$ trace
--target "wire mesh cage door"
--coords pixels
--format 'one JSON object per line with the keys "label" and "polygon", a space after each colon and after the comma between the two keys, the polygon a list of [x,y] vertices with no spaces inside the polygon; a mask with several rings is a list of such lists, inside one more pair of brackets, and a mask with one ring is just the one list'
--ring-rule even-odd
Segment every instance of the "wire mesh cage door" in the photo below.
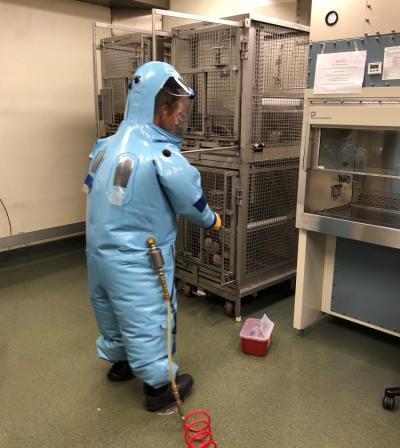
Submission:
{"label": "wire mesh cage door", "polygon": [[247,224],[246,241],[246,249],[243,266],[243,275],[246,280],[281,269],[285,270],[296,263],[297,243],[297,231],[295,227],[295,218],[297,194],[298,170],[299,158],[289,158],[259,162],[253,162],[250,168],[248,198]]}
{"label": "wire mesh cage door", "polygon": [[240,84],[240,29],[233,27],[220,25],[206,26],[202,25],[194,29],[175,30],[172,46],[172,62],[185,80],[197,93],[186,138],[237,141],[239,134]]}
{"label": "wire mesh cage door", "polygon": [[299,145],[301,140],[304,90],[306,86],[306,79],[308,59],[309,38],[307,32],[264,23],[256,22],[254,79],[253,98],[253,115],[252,143],[269,147],[289,145]]}
{"label": "wire mesh cage door", "polygon": [[177,245],[177,255],[192,263],[204,268],[211,277],[222,286],[230,285],[235,281],[236,271],[236,230],[237,226],[236,205],[236,192],[238,184],[238,173],[208,168],[199,168],[201,175],[203,192],[212,210],[218,213],[222,220],[222,230],[203,229],[181,217],[179,221]]}
{"label": "wire mesh cage door", "polygon": [[[118,33],[118,35],[112,35],[108,37],[104,37],[95,42],[96,53],[99,52],[99,58],[94,55],[94,67],[95,85],[101,87],[96,89],[97,101],[97,125],[99,137],[109,136],[115,133],[124,117],[125,106],[133,74],[139,66],[152,60],[152,35],[139,32],[133,32],[129,33],[120,31],[118,25],[109,25],[107,29],[108,33]],[[158,61],[170,62],[171,56],[171,36],[156,35]],[[97,73],[97,64],[100,68],[99,79]],[[95,32],[93,39],[97,39]]]}
{"label": "wire mesh cage door", "polygon": [[110,135],[115,133],[124,117],[124,113],[125,105],[128,93],[128,88],[132,78],[132,74],[150,55],[148,50],[149,44],[144,40],[144,36],[139,33],[134,33],[102,39],[100,44],[101,52],[101,77],[102,87],[99,93],[100,112],[99,119],[103,122],[105,135]]}

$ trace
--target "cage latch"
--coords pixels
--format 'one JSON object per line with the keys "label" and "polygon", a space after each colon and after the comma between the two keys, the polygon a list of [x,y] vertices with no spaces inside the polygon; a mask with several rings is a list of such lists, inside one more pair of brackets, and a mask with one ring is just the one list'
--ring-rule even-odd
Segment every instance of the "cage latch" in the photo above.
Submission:
{"label": "cage latch", "polygon": [[242,42],[241,40],[240,54],[241,60],[248,59],[248,41],[244,40]]}
{"label": "cage latch", "polygon": [[261,152],[263,151],[265,147],[264,143],[254,143],[252,147],[253,151],[256,152]]}
{"label": "cage latch", "polygon": [[235,202],[236,200],[236,205],[241,206],[243,203],[243,190],[241,189],[237,189],[236,191],[236,195]]}

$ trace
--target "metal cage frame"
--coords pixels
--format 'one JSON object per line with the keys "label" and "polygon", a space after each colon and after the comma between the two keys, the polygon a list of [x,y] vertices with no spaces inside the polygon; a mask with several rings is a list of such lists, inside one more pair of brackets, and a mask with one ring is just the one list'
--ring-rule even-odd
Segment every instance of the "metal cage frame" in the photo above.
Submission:
{"label": "metal cage frame", "polygon": [[[297,231],[295,227],[295,218],[304,93],[306,82],[309,43],[307,27],[248,14],[229,18],[240,22],[242,26],[217,25],[204,22],[177,27],[174,31],[172,43],[172,63],[184,74],[200,73],[209,79],[209,73],[218,73],[222,79],[228,68],[237,72],[239,79],[232,95],[232,87],[226,82],[219,87],[219,95],[224,98],[234,96],[238,108],[232,107],[235,125],[239,131],[226,135],[216,135],[201,127],[202,132],[187,132],[185,142],[185,155],[201,172],[203,189],[211,207],[215,206],[208,179],[210,171],[221,178],[228,176],[234,180],[232,189],[225,191],[225,200],[234,206],[226,209],[223,219],[224,229],[217,235],[200,230],[194,234],[196,226],[189,225],[193,234],[188,235],[181,219],[177,248],[176,276],[187,284],[225,298],[237,320],[241,320],[241,306],[242,298],[274,284],[294,278],[296,271],[297,245]],[[205,47],[201,48],[202,58],[198,57],[198,45],[188,45],[187,54],[182,54],[181,40],[208,42],[202,36],[207,35],[212,42],[212,33],[230,28],[236,37],[233,54],[216,40],[207,57]],[[206,257],[196,257],[186,251],[189,237],[193,238],[188,245],[196,241],[200,253],[206,253]],[[200,108],[204,114],[208,112],[204,104]],[[215,91],[208,86],[207,96]],[[230,243],[228,254],[226,246],[227,239]],[[233,263],[235,269],[226,268]]]}

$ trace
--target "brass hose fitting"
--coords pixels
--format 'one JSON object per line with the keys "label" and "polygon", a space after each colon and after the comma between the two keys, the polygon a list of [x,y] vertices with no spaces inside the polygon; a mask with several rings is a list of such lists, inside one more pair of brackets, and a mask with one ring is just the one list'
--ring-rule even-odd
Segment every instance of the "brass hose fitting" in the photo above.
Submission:
{"label": "brass hose fitting", "polygon": [[171,297],[163,271],[164,262],[161,250],[157,246],[157,241],[155,237],[149,237],[146,241],[146,243],[149,248],[149,254],[151,258],[154,269],[158,274],[160,283],[161,284],[163,297],[167,303],[168,315],[167,345],[168,355],[168,367],[172,390],[180,418],[183,423],[184,419],[183,403],[180,397],[178,388],[176,383],[172,365],[172,335],[171,326],[172,314]]}
{"label": "brass hose fitting", "polygon": [[163,271],[164,261],[161,250],[156,246],[157,242],[155,237],[150,237],[145,241],[150,250],[149,252],[152,262],[154,268],[158,273],[164,299],[167,301],[171,301],[171,296],[170,296],[167,284]]}

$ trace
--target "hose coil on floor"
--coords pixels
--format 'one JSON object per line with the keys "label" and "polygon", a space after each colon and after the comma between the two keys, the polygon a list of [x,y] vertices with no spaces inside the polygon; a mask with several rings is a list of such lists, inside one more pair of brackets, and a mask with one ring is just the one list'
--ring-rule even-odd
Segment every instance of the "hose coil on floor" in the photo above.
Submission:
{"label": "hose coil on floor", "polygon": [[184,428],[184,438],[187,448],[206,448],[213,447],[217,448],[217,444],[213,438],[211,428],[211,417],[206,411],[200,410],[196,410],[186,415],[183,422]]}

